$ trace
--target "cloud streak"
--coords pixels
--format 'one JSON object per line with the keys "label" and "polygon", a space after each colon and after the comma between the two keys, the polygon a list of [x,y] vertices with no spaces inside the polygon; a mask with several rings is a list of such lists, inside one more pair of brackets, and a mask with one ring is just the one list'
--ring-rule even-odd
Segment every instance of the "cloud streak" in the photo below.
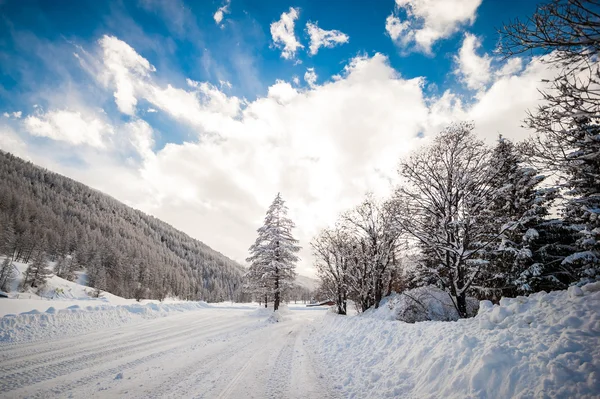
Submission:
{"label": "cloud streak", "polygon": [[320,47],[329,48],[349,42],[349,36],[338,30],[325,30],[318,27],[316,23],[307,22],[306,27],[306,31],[310,38],[309,50],[311,55],[316,55]]}

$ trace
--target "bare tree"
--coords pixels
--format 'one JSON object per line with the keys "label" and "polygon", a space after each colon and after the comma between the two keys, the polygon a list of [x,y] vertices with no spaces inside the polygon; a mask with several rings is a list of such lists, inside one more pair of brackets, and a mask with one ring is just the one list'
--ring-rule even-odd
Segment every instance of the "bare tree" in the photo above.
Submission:
{"label": "bare tree", "polygon": [[315,265],[319,277],[321,281],[321,293],[335,299],[337,308],[337,313],[344,315],[347,313],[348,286],[348,270],[351,265],[352,259],[352,253],[351,240],[347,233],[339,226],[333,229],[323,229],[318,236],[314,238],[311,244],[315,261]]}
{"label": "bare tree", "polygon": [[509,23],[500,30],[501,39],[501,51],[507,58],[524,53],[542,54],[541,60],[549,66],[558,67],[556,77],[550,83],[549,89],[541,92],[543,100],[536,111],[529,112],[525,122],[527,127],[535,130],[536,135],[526,143],[524,151],[548,169],[561,173],[566,163],[570,162],[569,155],[576,139],[572,134],[574,123],[584,118],[596,124],[600,117],[600,72],[598,58],[600,51],[600,0],[555,0],[539,6],[533,16],[524,21],[516,20]]}
{"label": "bare tree", "polygon": [[376,308],[378,307],[394,274],[393,270],[398,266],[397,255],[401,242],[402,228],[395,221],[394,203],[377,201],[372,195],[368,195],[362,203],[352,210],[342,215],[341,222],[351,238],[352,247],[351,266],[348,276],[348,282],[354,295],[361,305],[363,311],[372,306]]}
{"label": "bare tree", "polygon": [[423,247],[432,258],[426,269],[426,273],[435,278],[440,286],[448,291],[461,317],[467,317],[466,293],[475,282],[481,270],[488,263],[484,259],[486,248],[495,241],[501,232],[490,233],[485,224],[486,204],[491,188],[489,182],[492,177],[488,172],[489,149],[472,134],[473,125],[468,122],[449,126],[435,138],[433,143],[412,155],[409,160],[401,163],[399,172],[405,183],[397,189],[395,198],[398,222],[406,232]]}

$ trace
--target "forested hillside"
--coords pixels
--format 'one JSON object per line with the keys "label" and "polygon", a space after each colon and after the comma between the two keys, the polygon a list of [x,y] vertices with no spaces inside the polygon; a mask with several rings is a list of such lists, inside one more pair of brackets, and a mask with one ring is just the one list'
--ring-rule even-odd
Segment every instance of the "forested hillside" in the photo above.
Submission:
{"label": "forested hillside", "polygon": [[244,269],[238,264],[207,246],[153,217],[131,208],[110,197],[73,180],[36,166],[0,150],[0,252],[19,261],[32,262],[38,256],[57,262],[54,272],[66,278],[74,278],[74,271],[86,269],[90,286],[121,296],[160,299],[172,295],[180,298],[213,301],[239,298]]}

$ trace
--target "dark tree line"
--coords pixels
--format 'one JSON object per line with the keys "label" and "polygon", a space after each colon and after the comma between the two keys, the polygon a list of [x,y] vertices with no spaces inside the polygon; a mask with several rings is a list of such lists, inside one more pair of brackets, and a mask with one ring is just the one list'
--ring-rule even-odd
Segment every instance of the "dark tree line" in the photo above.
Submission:
{"label": "dark tree line", "polygon": [[[143,298],[162,299],[170,295],[186,299],[215,301],[240,299],[244,269],[233,261],[158,219],[131,208],[108,196],[70,179],[43,169],[0,150],[0,253],[15,261],[40,264],[49,261],[56,261],[54,272],[61,277],[74,280],[76,270],[87,270],[89,286],[129,298]],[[5,284],[11,275],[0,266],[0,283]]]}

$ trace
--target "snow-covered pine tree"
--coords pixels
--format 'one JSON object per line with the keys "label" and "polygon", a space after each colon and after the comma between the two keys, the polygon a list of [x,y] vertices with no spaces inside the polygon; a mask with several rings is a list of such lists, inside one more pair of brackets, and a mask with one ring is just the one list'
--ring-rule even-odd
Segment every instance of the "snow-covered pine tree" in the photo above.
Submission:
{"label": "snow-covered pine tree", "polygon": [[287,216],[287,208],[279,192],[268,209],[262,226],[257,230],[258,236],[255,242],[249,249],[251,255],[247,260],[261,278],[255,281],[263,283],[269,295],[273,298],[274,310],[278,310],[283,294],[291,288],[296,276],[295,269],[295,263],[299,260],[296,254],[300,249],[297,240],[292,237],[292,230],[295,224]]}
{"label": "snow-covered pine tree", "polygon": [[16,240],[15,229],[12,221],[9,217],[5,217],[0,216],[0,226],[2,226],[0,232],[0,255],[5,255],[8,257],[13,258],[14,247]]}
{"label": "snow-covered pine tree", "polygon": [[550,227],[546,219],[549,213],[548,208],[556,194],[556,189],[539,187],[545,178],[534,168],[525,166],[521,155],[512,142],[500,136],[489,163],[488,169],[491,177],[487,212],[489,235],[496,238],[486,252],[490,263],[482,270],[477,287],[480,291],[480,297],[488,299],[498,299],[502,296],[515,296],[519,291],[528,292],[532,291],[533,280],[549,277],[549,271],[540,259],[541,254],[534,253],[544,247],[543,239],[549,237],[546,230]]}
{"label": "snow-covered pine tree", "polygon": [[575,118],[573,131],[571,131],[570,150],[567,154],[566,170],[567,180],[565,186],[570,190],[566,193],[570,198],[564,206],[564,222],[575,235],[575,252],[563,260],[562,265],[573,274],[575,278],[582,283],[599,280],[600,276],[600,126],[586,116]]}
{"label": "snow-covered pine tree", "polygon": [[533,52],[547,56],[540,57],[540,62],[557,67],[557,76],[549,82],[551,90],[542,90],[543,101],[535,112],[531,112],[525,122],[535,133],[524,148],[530,158],[566,179],[566,187],[571,191],[565,194],[571,197],[565,206],[563,216],[566,227],[573,231],[575,244],[570,255],[563,260],[559,266],[562,278],[569,283],[595,280],[599,278],[600,261],[599,244],[600,228],[598,218],[600,211],[600,136],[599,132],[600,114],[600,68],[598,62],[600,47],[600,26],[598,22],[598,5],[596,1],[564,1],[554,0],[538,7],[534,15],[524,21],[516,20],[500,31],[502,38],[500,49],[508,57]]}
{"label": "snow-covered pine tree", "polygon": [[13,279],[14,275],[14,267],[10,257],[6,257],[0,266],[0,290],[5,291],[9,291],[10,285]]}
{"label": "snow-covered pine tree", "polygon": [[54,274],[59,277],[64,278],[68,267],[66,257],[64,256],[59,255],[54,266]]}
{"label": "snow-covered pine tree", "polygon": [[47,279],[52,273],[48,266],[47,256],[44,250],[38,250],[33,257],[31,262],[27,268],[24,274],[24,278],[22,283],[24,289],[28,287],[38,288],[44,285]]}

